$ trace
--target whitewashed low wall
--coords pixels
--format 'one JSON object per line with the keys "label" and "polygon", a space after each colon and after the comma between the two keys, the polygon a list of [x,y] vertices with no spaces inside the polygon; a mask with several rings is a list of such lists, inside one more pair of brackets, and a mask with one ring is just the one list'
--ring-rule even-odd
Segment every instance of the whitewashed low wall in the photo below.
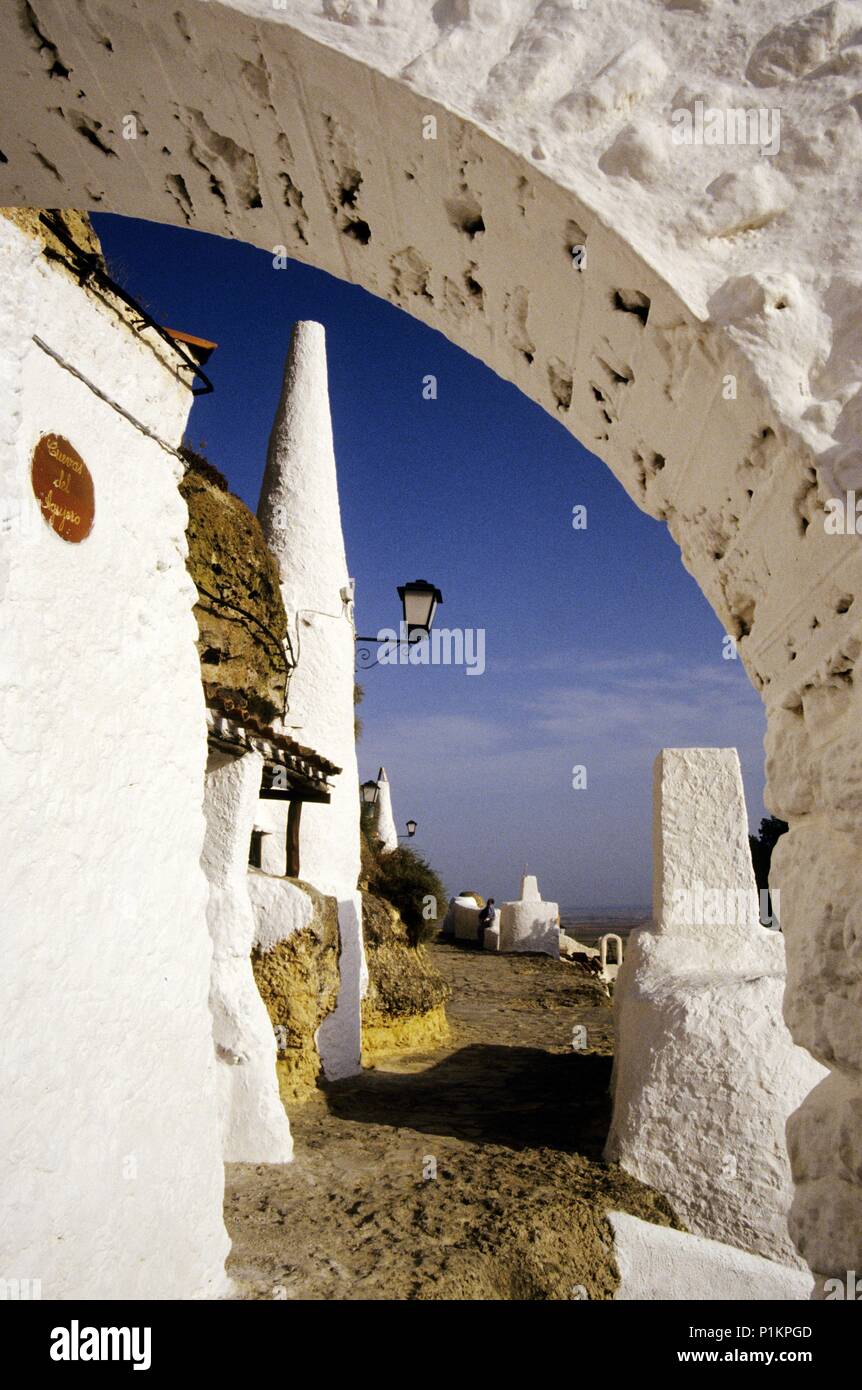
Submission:
{"label": "whitewashed low wall", "polygon": [[452,934],[456,940],[478,941],[480,910],[473,898],[463,898],[459,896],[454,899],[450,905],[448,914],[452,925]]}
{"label": "whitewashed low wall", "polygon": [[645,1222],[627,1213],[611,1212],[607,1215],[614,1235],[614,1254],[620,1274],[620,1284],[615,1301],[808,1301],[814,1283],[807,1271],[774,1262],[713,1240]]}
{"label": "whitewashed low wall", "polygon": [[504,952],[523,953],[543,953],[558,959],[560,954],[559,913],[558,904],[539,901],[504,902],[500,910],[500,950]]}
{"label": "whitewashed low wall", "polygon": [[[186,508],[178,492],[179,461],[80,381],[75,370],[169,444],[179,444],[192,397],[165,364],[172,354],[137,338],[118,316],[41,257],[38,245],[0,217],[0,726],[4,730],[0,792],[0,860],[4,867],[0,988],[3,1143],[0,1153],[0,1275],[41,1280],[43,1298],[172,1298],[219,1294],[229,1242],[222,1221],[223,1181],[209,994],[211,949],[206,920],[206,882],[200,866],[206,727],[192,607],[196,596],[185,567]],[[30,484],[30,458],[37,439],[48,431],[64,435],[83,457],[95,484],[95,522],[89,537],[77,546],[61,540],[43,521]],[[33,342],[36,334],[60,357],[63,366]]]}

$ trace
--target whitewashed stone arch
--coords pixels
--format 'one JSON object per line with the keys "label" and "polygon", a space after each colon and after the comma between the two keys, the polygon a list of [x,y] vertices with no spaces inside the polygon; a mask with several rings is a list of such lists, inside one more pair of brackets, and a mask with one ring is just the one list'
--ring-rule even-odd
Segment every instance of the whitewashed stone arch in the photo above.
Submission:
{"label": "whitewashed stone arch", "polygon": [[[857,436],[862,415],[858,201],[849,196],[862,147],[856,60],[862,5],[846,0],[819,8],[778,0],[741,8],[727,0],[613,3],[603,0],[278,0],[16,0],[2,8],[2,203],[109,210],[230,236],[304,260],[389,298],[512,380],[605,461],[640,507],[666,521],[691,572],[723,622],[768,710],[768,801],[792,825],[774,857],[790,960],[786,1012],[795,1039],[833,1070],[789,1125],[797,1189],[793,1231],[812,1268],[828,1275],[862,1267],[862,1186],[853,1135],[862,1099],[862,906],[860,701],[854,666],[861,646],[862,564],[857,537],[825,533],[825,501],[862,480]],[[670,140],[671,111],[700,97],[716,106],[781,110],[781,149],[771,157],[740,146],[676,147]],[[571,250],[586,247],[586,265],[576,270]]]}

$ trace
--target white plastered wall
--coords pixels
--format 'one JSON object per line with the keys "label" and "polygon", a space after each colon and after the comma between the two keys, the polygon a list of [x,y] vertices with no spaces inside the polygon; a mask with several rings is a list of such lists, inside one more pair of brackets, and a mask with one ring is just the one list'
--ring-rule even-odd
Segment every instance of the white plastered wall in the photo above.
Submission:
{"label": "white plastered wall", "polygon": [[277,799],[259,799],[255,808],[254,827],[263,832],[261,846],[261,871],[276,876],[284,876],[286,869],[286,844],[288,809],[288,802]]}
{"label": "white plastered wall", "polygon": [[[173,353],[135,335],[117,313],[41,257],[39,244],[0,217],[0,603],[0,722],[2,741],[0,860],[3,864],[2,1093],[4,1140],[0,1157],[0,1267],[5,1277],[41,1279],[43,1298],[171,1298],[222,1293],[228,1241],[221,1215],[223,1180],[208,992],[211,950],[206,921],[207,888],[200,866],[206,728],[192,608],[196,595],[185,568],[186,509],[178,491],[180,461],[83,384],[76,370],[170,446],[179,444],[192,397],[173,372]],[[30,482],[30,455],[41,433],[65,435],[83,457],[96,486],[92,534],[78,545],[63,542],[43,521]],[[59,356],[61,363],[34,344],[34,334]]]}
{"label": "white plastered wall", "polygon": [[255,751],[236,757],[213,751],[208,758],[204,802],[207,829],[202,860],[209,884],[208,921],[213,943],[211,999],[224,1161],[280,1163],[292,1159],[292,1145],[288,1119],[280,1099],[276,1073],[276,1043],[269,1016],[254,979],[250,955],[258,929],[249,893],[248,853],[263,770],[263,757]]}
{"label": "white plastered wall", "polygon": [[[792,825],[774,857],[789,958],[785,1012],[794,1037],[834,1072],[791,1125],[795,1235],[813,1268],[831,1276],[862,1267],[862,1178],[854,1161],[862,1090],[862,970],[856,945],[862,892],[859,656],[862,566],[858,537],[825,532],[825,501],[862,484],[859,200],[850,197],[862,152],[855,56],[862,9],[857,0],[819,6],[788,0],[682,6],[676,0],[504,1],[494,5],[324,0],[121,3],[109,0],[34,0],[0,11],[4,58],[2,201],[107,209],[241,238],[314,264],[399,304],[513,381],[605,460],[639,506],[666,521],[691,572],[716,611],[767,706],[768,804]],[[721,109],[780,111],[780,149],[766,157],[757,146],[672,144],[671,113],[699,97]],[[122,121],[137,112],[137,139],[123,140]],[[586,246],[586,266],[573,268],[572,246]]]}

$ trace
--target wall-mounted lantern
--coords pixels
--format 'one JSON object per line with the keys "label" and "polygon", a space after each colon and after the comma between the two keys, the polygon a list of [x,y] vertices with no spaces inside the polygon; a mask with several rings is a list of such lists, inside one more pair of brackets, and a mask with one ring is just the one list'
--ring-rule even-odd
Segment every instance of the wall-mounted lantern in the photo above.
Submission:
{"label": "wall-mounted lantern", "polygon": [[377,803],[379,795],[379,787],[376,781],[370,780],[360,784],[360,798],[363,809],[369,809]]}
{"label": "wall-mounted lantern", "polygon": [[402,602],[403,620],[407,630],[408,642],[429,635],[438,604],[442,602],[442,594],[436,587],[424,580],[417,580],[398,587],[397,591]]}
{"label": "wall-mounted lantern", "polygon": [[402,836],[398,838],[411,838],[415,836],[417,828],[417,822],[411,819],[406,822],[407,836]]}
{"label": "wall-mounted lantern", "polygon": [[[354,641],[362,646],[392,646],[399,647],[412,644],[429,635],[437,607],[443,600],[440,590],[428,581],[419,579],[397,587],[397,591],[402,605],[402,617],[401,630],[407,633],[406,639],[356,636]],[[358,654],[360,665],[366,669],[379,663],[371,659],[371,652],[362,651]]]}

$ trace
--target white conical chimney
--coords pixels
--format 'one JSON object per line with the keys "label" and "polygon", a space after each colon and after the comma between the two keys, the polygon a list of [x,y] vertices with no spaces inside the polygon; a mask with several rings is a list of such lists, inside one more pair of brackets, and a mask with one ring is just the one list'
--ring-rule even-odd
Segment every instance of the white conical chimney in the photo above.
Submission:
{"label": "white conical chimney", "polygon": [[536,876],[525,874],[521,878],[520,897],[521,901],[531,902],[535,901],[537,902],[542,901],[537,882]]}
{"label": "white conical chimney", "polygon": [[322,324],[306,321],[295,324],[286,363],[282,393],[269,440],[266,469],[257,513],[266,539],[278,562],[285,605],[292,614],[298,607],[317,606],[340,615],[344,605],[339,591],[349,583],[341,523],[328,389],[325,336]]}
{"label": "white conical chimney", "polygon": [[299,322],[294,327],[285,370],[283,390],[271,432],[258,512],[264,535],[276,560],[297,665],[290,677],[285,725],[290,735],[340,766],[330,805],[304,804],[300,832],[300,876],[318,889],[338,898],[342,934],[341,987],[337,1012],[325,1020],[318,1035],[327,1076],[347,1075],[359,1065],[359,1003],[364,981],[364,960],[361,941],[361,902],[356,891],[360,862],[354,710],[355,653],[352,596],[343,542],[329,402],[324,328],[316,322]]}
{"label": "white conical chimney", "polygon": [[390,852],[398,848],[398,836],[392,807],[391,790],[385,768],[381,767],[379,771],[377,782],[379,790],[377,804],[376,832],[385,852]]}

